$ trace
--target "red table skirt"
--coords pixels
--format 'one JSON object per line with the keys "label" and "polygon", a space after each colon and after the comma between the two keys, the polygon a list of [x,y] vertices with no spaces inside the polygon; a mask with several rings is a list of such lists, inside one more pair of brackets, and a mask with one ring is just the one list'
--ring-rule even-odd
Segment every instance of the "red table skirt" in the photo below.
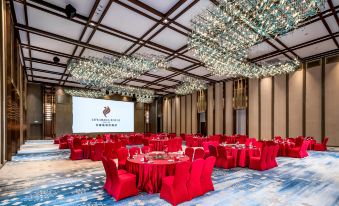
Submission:
{"label": "red table skirt", "polygon": [[284,157],[288,156],[288,152],[290,149],[290,148],[294,147],[294,143],[289,143],[291,144],[285,143],[279,143],[279,149],[278,156],[286,156]]}
{"label": "red table skirt", "polygon": [[166,164],[159,165],[155,164],[135,163],[128,161],[126,163],[126,170],[130,173],[135,174],[137,178],[137,188],[142,191],[146,191],[146,192],[151,194],[160,192],[162,180],[163,177],[169,176],[173,176],[175,172],[175,168],[176,164],[170,164],[164,165]]}
{"label": "red table skirt", "polygon": [[153,145],[152,150],[155,151],[164,151],[165,147],[166,144],[167,146],[168,140],[150,140],[150,144],[152,144]]}

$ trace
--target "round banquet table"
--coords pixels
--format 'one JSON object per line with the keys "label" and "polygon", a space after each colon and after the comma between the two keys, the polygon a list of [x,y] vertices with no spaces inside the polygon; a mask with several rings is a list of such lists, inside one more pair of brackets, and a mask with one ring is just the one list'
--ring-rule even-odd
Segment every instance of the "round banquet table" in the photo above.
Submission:
{"label": "round banquet table", "polygon": [[249,165],[250,155],[250,151],[252,151],[257,155],[256,153],[259,153],[259,148],[240,147],[239,148],[227,146],[225,146],[226,150],[231,150],[232,152],[232,156],[235,156],[236,158],[236,165],[239,167],[248,167]]}
{"label": "round banquet table", "polygon": [[165,147],[166,144],[167,146],[168,140],[169,139],[153,139],[149,141],[150,142],[148,143],[153,145],[153,151],[164,151]]}
{"label": "round banquet table", "polygon": [[189,157],[185,156],[181,156],[178,161],[174,161],[173,158],[171,160],[167,159],[150,160],[146,163],[142,161],[145,155],[139,155],[133,159],[127,159],[126,164],[126,170],[130,173],[135,174],[137,179],[137,188],[142,191],[144,191],[151,194],[160,192],[162,182],[162,178],[168,176],[173,176],[175,172],[175,168],[177,163],[182,162],[189,161]]}

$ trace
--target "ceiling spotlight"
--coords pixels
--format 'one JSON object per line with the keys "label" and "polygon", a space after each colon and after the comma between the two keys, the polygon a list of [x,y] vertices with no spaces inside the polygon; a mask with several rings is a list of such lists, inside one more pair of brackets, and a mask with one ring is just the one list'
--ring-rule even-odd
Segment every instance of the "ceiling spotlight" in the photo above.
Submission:
{"label": "ceiling spotlight", "polygon": [[166,24],[169,22],[168,19],[164,19],[163,23],[164,22]]}
{"label": "ceiling spotlight", "polygon": [[97,26],[96,25],[94,22],[90,22],[89,25],[93,27]]}
{"label": "ceiling spotlight", "polygon": [[60,60],[56,55],[53,59],[54,64],[55,63],[59,63],[60,61]]}
{"label": "ceiling spotlight", "polygon": [[65,9],[65,12],[68,19],[72,19],[76,14],[76,9],[70,4],[68,4]]}

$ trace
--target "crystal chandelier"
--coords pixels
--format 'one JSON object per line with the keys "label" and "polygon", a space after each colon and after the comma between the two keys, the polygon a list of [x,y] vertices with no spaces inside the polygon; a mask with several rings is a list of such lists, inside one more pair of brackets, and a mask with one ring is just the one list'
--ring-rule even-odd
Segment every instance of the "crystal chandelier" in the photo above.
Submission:
{"label": "crystal chandelier", "polygon": [[110,85],[110,86],[106,88],[108,90],[115,94],[119,94],[119,95],[132,97],[135,96],[137,101],[137,102],[144,103],[149,103],[153,102],[155,92],[153,91],[155,90],[146,89],[135,87],[119,85]]}
{"label": "crystal chandelier", "polygon": [[65,88],[64,87],[64,92],[72,96],[84,97],[93,98],[98,98],[104,96],[105,94],[104,92],[96,90],[82,89]]}
{"label": "crystal chandelier", "polygon": [[197,79],[192,77],[184,76],[182,79],[182,84],[181,84],[175,89],[175,93],[179,95],[185,95],[190,94],[196,91],[205,89],[207,88],[207,84],[205,81]]}
{"label": "crystal chandelier", "polygon": [[292,72],[299,67],[300,63],[297,59],[286,61],[282,61],[275,64],[257,64],[253,63],[248,60],[248,52],[249,48],[260,42],[265,38],[270,39],[276,36],[285,34],[295,28],[299,22],[308,17],[317,14],[320,7],[324,5],[324,0],[267,0],[257,1],[241,0],[237,1],[233,0],[219,0],[219,6],[207,10],[198,16],[193,21],[193,27],[191,36],[189,40],[189,47],[194,51],[197,56],[213,74],[220,76],[231,77],[244,77],[253,78],[265,76],[273,76],[277,74]]}
{"label": "crystal chandelier", "polygon": [[115,82],[119,80],[123,80],[129,78],[136,78],[149,71],[152,71],[158,69],[167,69],[169,66],[167,62],[164,57],[152,55],[142,55],[137,55],[131,56],[111,57],[107,57],[101,58],[91,57],[83,59],[71,61],[69,65],[68,64],[68,69],[73,78],[80,82],[82,84],[90,86],[94,86],[100,88],[105,88],[109,86]]}

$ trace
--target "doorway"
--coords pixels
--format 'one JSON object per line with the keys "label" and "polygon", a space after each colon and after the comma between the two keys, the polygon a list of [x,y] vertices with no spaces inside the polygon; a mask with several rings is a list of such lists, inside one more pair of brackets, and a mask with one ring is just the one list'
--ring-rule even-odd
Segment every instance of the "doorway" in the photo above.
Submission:
{"label": "doorway", "polygon": [[238,109],[240,110],[236,110],[236,134],[246,135],[246,126],[247,120],[246,109]]}

